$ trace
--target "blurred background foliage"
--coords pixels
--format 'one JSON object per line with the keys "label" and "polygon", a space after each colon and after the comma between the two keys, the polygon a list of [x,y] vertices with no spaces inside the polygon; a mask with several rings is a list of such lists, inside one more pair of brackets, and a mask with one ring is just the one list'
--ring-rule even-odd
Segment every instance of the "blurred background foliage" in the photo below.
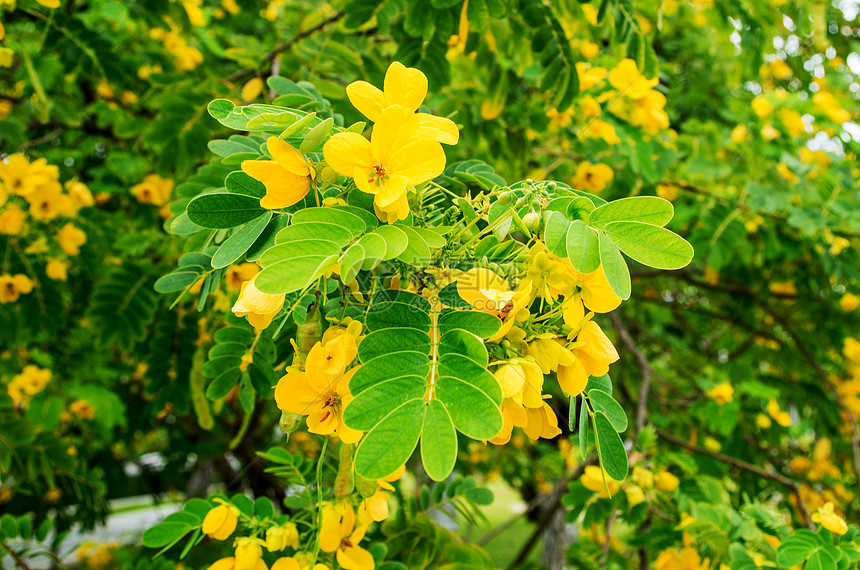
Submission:
{"label": "blurred background foliage", "polygon": [[[90,528],[106,519],[110,499],[145,494],[158,498],[202,495],[211,483],[280,500],[286,484],[264,471],[254,452],[267,444],[278,416],[273,402],[256,396],[255,414],[244,414],[237,394],[198,407],[206,385],[200,369],[242,281],[240,267],[230,267],[202,304],[182,299],[174,312],[152,286],[191,245],[163,231],[171,197],[187,196],[228,171],[206,145],[229,132],[205,112],[211,99],[264,103],[276,96],[264,81],[274,75],[311,83],[348,125],[362,118],[347,102],[343,87],[357,78],[379,85],[391,59],[422,69],[431,83],[427,107],[461,125],[461,144],[447,149],[448,161],[482,159],[506,180],[554,179],[608,198],[654,194],[673,201],[677,215],[670,226],[696,246],[691,267],[666,274],[632,266],[634,298],[604,326],[623,355],[612,378],[631,423],[631,463],[653,472],[671,471],[682,483],[651,492],[637,510],[625,493],[595,500],[577,481],[578,452],[565,435],[533,445],[520,436],[507,448],[477,445],[463,451],[458,470],[512,488],[511,498],[531,504],[529,527],[514,527],[520,549],[493,560],[497,565],[520,564],[535,544],[524,536],[546,537],[543,562],[554,569],[563,559],[581,567],[633,567],[643,560],[665,569],[685,554],[744,568],[771,560],[787,526],[804,527],[808,513],[829,501],[851,522],[860,510],[860,361],[855,341],[860,325],[860,191],[858,187],[860,38],[856,3],[801,0],[613,0],[541,2],[536,0],[303,1],[163,0],[6,0],[0,3],[0,206],[0,379],[0,511],[34,520],[15,534],[55,548],[74,523]],[[641,93],[626,93],[625,87],[639,72],[660,80]],[[564,515],[572,522],[584,512],[577,540],[566,550]],[[274,344],[277,363],[290,358],[292,347],[284,339]],[[59,532],[39,533],[48,518]],[[31,195],[14,189],[32,183]]]}

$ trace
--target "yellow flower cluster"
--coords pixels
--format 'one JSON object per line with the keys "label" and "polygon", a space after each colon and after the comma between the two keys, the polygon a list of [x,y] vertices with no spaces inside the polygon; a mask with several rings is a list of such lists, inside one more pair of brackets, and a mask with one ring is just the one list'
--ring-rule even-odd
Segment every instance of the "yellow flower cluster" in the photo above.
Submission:
{"label": "yellow flower cluster", "polygon": [[608,80],[610,84],[622,97],[608,108],[611,112],[636,127],[640,127],[650,135],[669,128],[669,119],[664,109],[666,102],[666,97],[654,88],[659,82],[658,78],[646,79],[638,69],[634,59],[625,59],[608,73]]}
{"label": "yellow flower cluster", "polygon": [[395,61],[387,69],[383,91],[365,81],[352,82],[346,89],[350,101],[364,116],[375,123],[370,140],[357,133],[346,132],[336,134],[324,144],[323,153],[328,165],[339,174],[353,178],[356,187],[363,192],[374,195],[374,209],[380,220],[390,223],[405,219],[409,213],[408,191],[416,185],[431,180],[443,172],[447,160],[441,144],[457,144],[460,130],[448,119],[417,112],[427,94],[428,83],[425,75],[418,69],[406,67]]}
{"label": "yellow flower cluster", "polygon": [[[529,252],[530,259],[527,273],[516,291],[511,290],[503,278],[491,270],[483,268],[472,268],[457,279],[458,294],[475,309],[500,316],[503,323],[499,332],[490,338],[490,342],[502,342],[510,347],[511,358],[490,364],[498,366],[494,374],[503,392],[502,412],[504,421],[503,429],[490,443],[504,444],[510,441],[513,427],[522,427],[529,439],[552,438],[560,433],[556,415],[547,401],[548,395],[543,394],[544,376],[555,371],[560,387],[570,396],[580,395],[590,376],[602,376],[608,373],[609,365],[619,359],[617,351],[598,325],[592,319],[595,312],[605,313],[616,309],[622,301],[612,291],[601,268],[590,274],[583,274],[575,270],[567,259],[560,259],[549,253],[543,244],[537,243]],[[563,317],[565,331],[525,332],[531,316],[527,307],[538,297],[551,306],[558,316]]]}
{"label": "yellow flower cluster", "polygon": [[59,181],[59,170],[57,166],[48,164],[44,157],[31,162],[22,154],[13,154],[0,164],[0,206],[4,206],[0,213],[0,233],[8,235],[16,235],[22,232],[26,216],[18,202],[14,201],[14,197],[20,197],[29,204],[29,214],[35,221],[50,221],[60,216],[75,217],[80,209],[94,204],[93,196],[87,186],[74,179],[67,182],[64,187]]}
{"label": "yellow flower cluster", "polygon": [[16,408],[26,408],[33,396],[43,391],[52,377],[52,372],[48,369],[42,369],[35,365],[26,365],[21,373],[13,377],[7,387],[7,392]]}
{"label": "yellow flower cluster", "polygon": [[173,22],[168,19],[169,31],[161,28],[152,28],[150,31],[150,38],[161,41],[165,47],[174,56],[174,65],[178,71],[190,71],[194,69],[203,62],[203,55],[197,48],[189,45],[185,39],[179,33],[179,29]]}
{"label": "yellow flower cluster", "polygon": [[[852,337],[846,337],[844,341],[843,349],[842,353],[846,360],[846,371],[847,375],[846,379],[832,378],[837,387],[837,391],[848,409],[849,409],[856,419],[860,419],[860,341]],[[852,300],[848,299],[848,306],[850,309],[853,304]]]}

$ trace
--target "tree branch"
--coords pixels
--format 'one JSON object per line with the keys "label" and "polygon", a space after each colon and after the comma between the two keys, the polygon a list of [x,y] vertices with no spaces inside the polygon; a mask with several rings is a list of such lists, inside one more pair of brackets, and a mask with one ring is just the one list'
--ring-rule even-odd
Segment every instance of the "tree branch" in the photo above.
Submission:
{"label": "tree branch", "polygon": [[757,466],[734,457],[729,456],[694,445],[684,440],[659,429],[655,429],[656,434],[661,438],[667,441],[699,454],[709,456],[720,461],[753,473],[763,478],[777,482],[788,488],[797,500],[797,505],[807,527],[815,532],[815,526],[812,521],[808,509],[801,496],[797,484],[792,480],[781,474],[767,471]]}
{"label": "tree branch", "polygon": [[636,422],[636,433],[640,432],[644,427],[647,422],[647,406],[652,378],[655,377],[662,381],[659,374],[655,371],[646,357],[637,347],[629,331],[623,324],[616,314],[611,313],[607,316],[618,333],[621,341],[634,357],[640,369],[642,376],[642,383],[640,386],[637,405]]}

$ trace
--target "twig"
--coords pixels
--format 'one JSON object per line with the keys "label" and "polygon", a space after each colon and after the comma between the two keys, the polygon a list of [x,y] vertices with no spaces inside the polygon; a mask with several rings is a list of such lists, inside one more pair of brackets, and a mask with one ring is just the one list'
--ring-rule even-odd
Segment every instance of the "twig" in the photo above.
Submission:
{"label": "twig", "polygon": [[[261,58],[259,65],[261,67],[274,60],[276,56],[282,52],[292,48],[295,44],[309,36],[321,30],[330,24],[338,21],[345,17],[345,12],[340,12],[322,21],[321,23],[298,34],[290,40],[278,45]],[[225,81],[232,82],[243,78],[254,73],[254,70],[246,69],[235,71]]]}
{"label": "twig", "polygon": [[778,473],[768,471],[737,458],[729,456],[694,445],[684,440],[659,429],[654,430],[660,438],[696,453],[709,456],[720,461],[753,473],[763,478],[777,482],[788,488],[797,500],[797,505],[807,527],[814,531],[815,527],[809,515],[809,511],[800,494],[797,484],[792,480]]}
{"label": "twig", "polygon": [[623,324],[616,314],[611,313],[607,316],[618,333],[621,341],[631,353],[639,366],[642,376],[637,405],[636,422],[636,431],[639,432],[643,429],[647,421],[647,406],[652,378],[656,377],[662,381],[659,375],[653,368],[648,360],[635,344],[629,331]]}
{"label": "twig", "polygon": [[6,542],[1,542],[3,548],[10,554],[14,561],[17,567],[27,570],[30,568],[26,563]]}
{"label": "twig", "polygon": [[608,516],[606,523],[606,537],[602,548],[603,552],[603,563],[604,567],[608,566],[609,557],[611,548],[611,534],[614,523],[619,513],[618,509],[613,509]]}
{"label": "twig", "polygon": [[594,464],[594,459],[580,463],[577,467],[571,474],[562,478],[548,497],[552,497],[552,503],[548,508],[538,525],[529,537],[518,553],[514,560],[508,565],[508,570],[514,570],[522,567],[524,562],[539,539],[551,522],[555,514],[561,506],[562,491],[570,480],[579,479],[587,466]]}
{"label": "twig", "polygon": [[853,460],[858,489],[860,489],[860,428],[854,415],[844,402],[837,389],[826,372],[821,365],[810,348],[789,324],[786,318],[762,301],[758,301],[759,306],[767,312],[774,320],[780,324],[813,368],[819,377],[828,387],[841,411],[849,418],[852,428],[852,438]]}
{"label": "twig", "polygon": [[62,130],[58,127],[50,132],[40,137],[35,138],[25,142],[20,145],[20,150],[22,151],[30,147],[36,146],[55,139],[62,133]]}

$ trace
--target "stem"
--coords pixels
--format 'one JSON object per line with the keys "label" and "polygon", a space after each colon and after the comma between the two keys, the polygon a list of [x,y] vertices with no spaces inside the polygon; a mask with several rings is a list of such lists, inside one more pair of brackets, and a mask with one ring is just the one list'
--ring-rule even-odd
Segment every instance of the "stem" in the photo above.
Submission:
{"label": "stem", "polygon": [[316,473],[317,497],[318,502],[316,534],[313,560],[310,567],[315,567],[320,550],[320,534],[319,530],[322,525],[322,469],[327,448],[328,442],[327,436],[324,440],[317,466]]}

